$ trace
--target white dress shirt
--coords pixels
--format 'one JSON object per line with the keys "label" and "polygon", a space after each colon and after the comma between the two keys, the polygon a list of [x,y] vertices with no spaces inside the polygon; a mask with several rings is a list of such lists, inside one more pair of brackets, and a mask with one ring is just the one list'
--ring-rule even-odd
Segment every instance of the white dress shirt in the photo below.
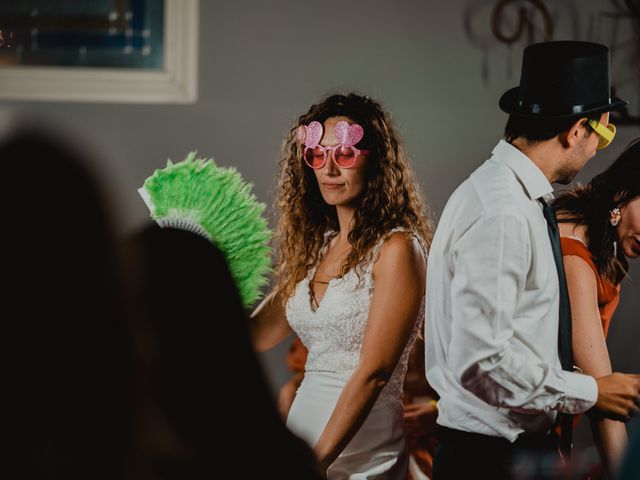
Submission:
{"label": "white dress shirt", "polygon": [[513,443],[521,432],[546,432],[553,424],[557,412],[581,413],[593,406],[597,398],[597,385],[593,377],[562,370],[558,355],[559,283],[546,223],[539,199],[552,197],[552,186],[542,172],[527,156],[505,141],[500,141],[489,158],[453,193],[442,214],[430,251],[427,274],[426,361],[428,382],[440,394],[438,423],[450,428],[506,438]]}

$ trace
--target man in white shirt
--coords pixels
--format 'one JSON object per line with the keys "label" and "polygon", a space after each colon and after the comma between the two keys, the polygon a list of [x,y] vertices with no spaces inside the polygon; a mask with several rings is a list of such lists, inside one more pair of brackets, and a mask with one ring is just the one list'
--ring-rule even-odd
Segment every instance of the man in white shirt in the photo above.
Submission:
{"label": "man in white shirt", "polygon": [[[624,107],[626,102],[610,98],[608,48],[587,42],[546,42],[525,48],[520,86],[505,92],[499,106],[510,115],[503,140],[496,145],[490,157],[453,193],[443,212],[430,250],[427,280],[426,362],[428,383],[439,393],[439,443],[434,462],[434,480],[475,478],[511,478],[516,455],[523,451],[553,451],[559,442],[553,431],[557,413],[578,414],[595,407],[608,417],[624,420],[637,413],[640,400],[640,381],[637,376],[616,373],[597,379],[571,371],[570,318],[568,307],[563,267],[556,265],[552,232],[554,223],[544,202],[552,197],[552,182],[568,184],[597,150],[601,132],[609,138],[608,112]],[[569,328],[559,337],[563,315]],[[570,351],[559,352],[559,340],[566,345]]]}

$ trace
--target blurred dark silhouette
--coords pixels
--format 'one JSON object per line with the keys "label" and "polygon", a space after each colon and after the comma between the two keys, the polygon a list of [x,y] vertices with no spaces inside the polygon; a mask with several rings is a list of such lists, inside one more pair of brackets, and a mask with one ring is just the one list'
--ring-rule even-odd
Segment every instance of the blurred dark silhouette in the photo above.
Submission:
{"label": "blurred dark silhouette", "polygon": [[0,193],[4,224],[0,257],[0,274],[2,278],[2,320],[0,328],[0,376],[2,380],[0,420],[0,479],[112,479],[124,476],[128,449],[130,408],[129,348],[123,330],[125,316],[120,287],[116,246],[111,220],[100,186],[86,167],[87,158],[62,143],[34,130],[26,130],[5,140],[0,146],[3,186]]}
{"label": "blurred dark silhouette", "polygon": [[189,232],[151,226],[129,241],[127,252],[142,261],[137,273],[137,289],[132,290],[139,309],[135,316],[134,335],[140,358],[139,383],[141,391],[139,435],[141,448],[140,476],[159,479],[216,478],[220,471],[234,471],[232,478],[264,478],[293,479],[320,478],[315,471],[313,455],[306,445],[287,430],[278,413],[260,365],[251,345],[245,312],[223,256],[209,241]]}

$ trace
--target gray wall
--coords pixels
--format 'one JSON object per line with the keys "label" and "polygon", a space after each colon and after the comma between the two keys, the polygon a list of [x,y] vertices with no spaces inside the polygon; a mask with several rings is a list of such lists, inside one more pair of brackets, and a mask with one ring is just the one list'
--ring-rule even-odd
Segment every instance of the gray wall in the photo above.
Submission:
{"label": "gray wall", "polygon": [[[0,130],[34,116],[71,136],[94,153],[97,165],[112,189],[123,219],[122,228],[125,233],[142,225],[149,214],[135,191],[155,168],[163,167],[167,159],[180,160],[193,149],[203,156],[214,156],[219,164],[236,166],[255,187],[256,196],[270,204],[281,138],[297,116],[328,92],[353,89],[379,99],[391,111],[409,152],[426,197],[438,215],[454,188],[487,157],[500,136],[507,117],[496,106],[501,93],[518,82],[522,48],[529,42],[525,38],[509,48],[497,42],[489,31],[492,0],[438,2],[419,0],[389,0],[305,2],[301,0],[241,1],[200,1],[199,100],[188,106],[9,102],[0,105]],[[556,21],[554,38],[592,40],[619,46],[613,61],[613,74],[627,97],[637,103],[639,82],[629,66],[629,24],[621,20],[616,34],[612,20],[599,14],[623,2],[548,0]],[[624,284],[621,304],[611,327],[609,341],[615,369],[640,371],[638,351],[640,292],[637,278]],[[584,180],[605,168],[630,139],[640,135],[639,127],[622,127],[614,145],[591,161],[578,178]],[[276,387],[283,381],[283,346],[264,358]],[[539,25],[528,38],[537,41],[542,39]],[[640,275],[640,266],[635,264],[631,272],[633,277]],[[542,25],[537,14],[534,24]]]}

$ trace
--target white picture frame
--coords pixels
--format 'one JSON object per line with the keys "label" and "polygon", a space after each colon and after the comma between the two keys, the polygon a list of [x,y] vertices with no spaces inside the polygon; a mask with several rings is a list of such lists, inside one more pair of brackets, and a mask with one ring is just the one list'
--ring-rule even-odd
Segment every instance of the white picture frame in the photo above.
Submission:
{"label": "white picture frame", "polygon": [[197,99],[199,0],[164,0],[164,68],[160,70],[97,68],[78,68],[22,66],[0,68],[0,99],[75,102],[173,104],[183,104],[194,103]]}

